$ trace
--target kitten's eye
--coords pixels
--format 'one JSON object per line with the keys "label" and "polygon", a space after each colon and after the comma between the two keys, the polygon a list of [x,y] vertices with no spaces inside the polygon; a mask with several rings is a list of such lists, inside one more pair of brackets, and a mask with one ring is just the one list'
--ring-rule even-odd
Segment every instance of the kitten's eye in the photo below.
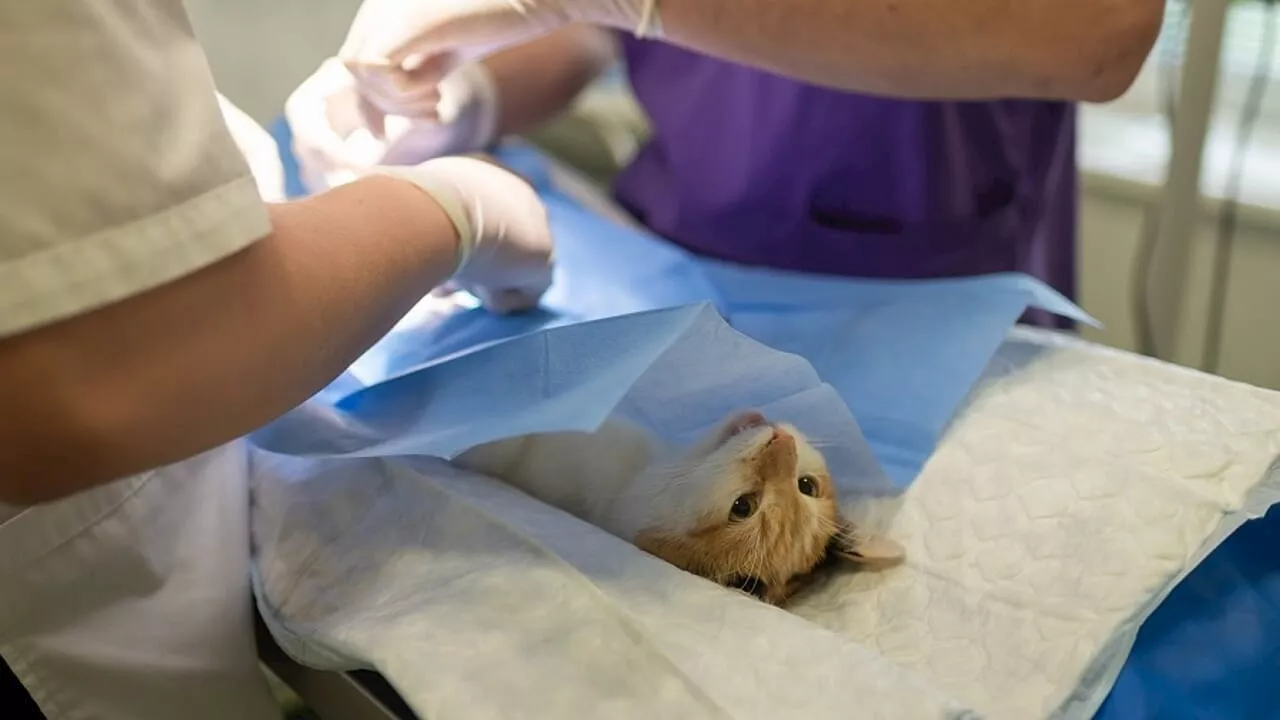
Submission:
{"label": "kitten's eye", "polygon": [[812,497],[816,497],[818,493],[816,477],[808,475],[804,475],[798,478],[798,488],[801,494]]}
{"label": "kitten's eye", "polygon": [[754,513],[755,507],[754,497],[750,495],[742,495],[736,499],[731,507],[730,514],[731,518],[737,520],[743,520],[748,518]]}

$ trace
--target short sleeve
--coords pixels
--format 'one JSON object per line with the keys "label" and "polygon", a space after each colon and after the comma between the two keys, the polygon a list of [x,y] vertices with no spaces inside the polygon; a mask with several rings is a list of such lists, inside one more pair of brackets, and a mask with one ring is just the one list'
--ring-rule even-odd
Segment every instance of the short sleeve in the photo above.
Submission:
{"label": "short sleeve", "polygon": [[223,119],[207,61],[193,33],[181,0],[23,0],[0,3],[0,338],[80,314],[162,285],[239,251],[270,232],[269,217],[254,180]]}

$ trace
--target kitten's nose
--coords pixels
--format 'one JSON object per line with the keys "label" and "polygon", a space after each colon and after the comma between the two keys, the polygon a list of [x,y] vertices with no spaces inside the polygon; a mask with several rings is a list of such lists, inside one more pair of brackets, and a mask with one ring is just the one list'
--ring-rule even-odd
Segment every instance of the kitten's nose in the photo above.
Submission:
{"label": "kitten's nose", "polygon": [[794,471],[797,459],[797,448],[794,436],[785,430],[774,425],[771,436],[757,457],[757,469],[766,481],[780,481],[793,482]]}

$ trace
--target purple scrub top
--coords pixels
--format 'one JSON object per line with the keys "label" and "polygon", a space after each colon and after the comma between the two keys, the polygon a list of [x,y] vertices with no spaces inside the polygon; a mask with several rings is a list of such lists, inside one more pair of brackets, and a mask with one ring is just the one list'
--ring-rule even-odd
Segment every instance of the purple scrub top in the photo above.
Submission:
{"label": "purple scrub top", "polygon": [[[652,122],[653,136],[615,182],[618,201],[653,231],[698,254],[739,263],[799,271],[873,278],[932,278],[1018,270],[1033,275],[1069,297],[1074,297],[1077,176],[1074,159],[1075,112],[1070,103],[1035,101],[949,102],[900,101],[828,90],[662,44],[623,35],[622,40],[631,87]],[[1064,325],[1037,313],[1031,321]]]}

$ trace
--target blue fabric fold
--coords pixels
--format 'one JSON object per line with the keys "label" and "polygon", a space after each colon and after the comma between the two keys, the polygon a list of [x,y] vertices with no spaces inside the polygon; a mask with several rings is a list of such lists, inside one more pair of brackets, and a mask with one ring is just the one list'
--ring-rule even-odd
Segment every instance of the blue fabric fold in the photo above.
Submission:
{"label": "blue fabric fold", "polygon": [[[1016,274],[936,281],[872,281],[790,274],[705,260],[638,229],[621,226],[588,210],[552,183],[543,155],[522,144],[501,149],[498,158],[530,180],[545,202],[558,248],[554,282],[537,313],[499,318],[476,308],[390,334],[371,351],[384,376],[364,380],[371,386],[345,394],[332,388],[320,396],[328,406],[303,408],[253,436],[262,448],[295,454],[434,454],[448,457],[480,442],[534,431],[589,430],[628,398],[630,407],[646,402],[634,385],[671,348],[680,347],[685,365],[673,368],[661,394],[665,408],[679,407],[681,415],[649,416],[655,428],[672,436],[705,428],[713,413],[747,406],[754,386],[770,401],[828,386],[861,428],[844,437],[822,438],[830,453],[845,455],[860,477],[888,478],[884,491],[903,490],[923,467],[948,423],[1013,324],[1029,305],[1091,323],[1084,312],[1037,280]],[[781,354],[795,356],[815,379],[808,387],[791,388],[777,374]],[[736,334],[715,328],[704,307],[713,307]],[[813,419],[799,421],[821,435],[833,434]],[[874,473],[863,460],[868,445],[879,466]],[[813,418],[837,416],[831,408],[813,409]],[[759,342],[748,347],[730,337],[739,333]],[[700,398],[703,407],[673,399]],[[733,376],[734,384],[717,382],[717,376]]]}

